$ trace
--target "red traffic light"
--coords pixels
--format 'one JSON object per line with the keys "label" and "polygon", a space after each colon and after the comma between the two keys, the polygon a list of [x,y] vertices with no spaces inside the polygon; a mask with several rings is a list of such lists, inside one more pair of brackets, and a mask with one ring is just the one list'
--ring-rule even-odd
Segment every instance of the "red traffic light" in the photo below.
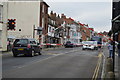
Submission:
{"label": "red traffic light", "polygon": [[15,27],[16,21],[15,23],[16,19],[8,19],[8,30],[14,30],[15,32],[15,29],[16,25]]}

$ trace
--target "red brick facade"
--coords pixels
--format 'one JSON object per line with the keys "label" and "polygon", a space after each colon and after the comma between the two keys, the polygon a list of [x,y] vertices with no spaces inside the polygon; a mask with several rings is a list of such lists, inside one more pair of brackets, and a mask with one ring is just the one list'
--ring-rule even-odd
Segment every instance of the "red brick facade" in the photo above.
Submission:
{"label": "red brick facade", "polygon": [[82,40],[89,40],[90,38],[91,33],[89,29],[90,28],[87,28],[83,26],[82,26],[81,30],[82,36]]}
{"label": "red brick facade", "polygon": [[[48,28],[48,8],[49,6],[44,2],[40,2],[40,18],[39,22],[40,20],[39,26],[42,27],[43,27],[43,35],[45,36],[47,34]],[[41,41],[41,36],[39,36],[40,38],[40,43]]]}
{"label": "red brick facade", "polygon": [[[44,30],[43,28],[43,34],[46,34],[47,33],[48,25],[48,8],[49,6],[44,2],[40,2],[40,26],[43,26]],[[44,17],[44,25],[43,22],[42,17],[43,19]]]}

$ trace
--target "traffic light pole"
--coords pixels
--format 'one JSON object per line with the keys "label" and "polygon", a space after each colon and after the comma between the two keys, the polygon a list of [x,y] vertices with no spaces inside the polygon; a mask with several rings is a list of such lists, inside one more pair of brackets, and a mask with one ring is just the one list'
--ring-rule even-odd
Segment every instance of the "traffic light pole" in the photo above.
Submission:
{"label": "traffic light pole", "polygon": [[33,38],[35,38],[35,25],[33,25]]}
{"label": "traffic light pole", "polygon": [[35,31],[36,29],[38,33],[37,33],[39,36],[39,43],[41,43],[41,40],[40,39],[42,35],[42,31],[41,33],[42,29],[42,27],[37,27],[39,28],[35,29],[35,25],[33,25],[33,38],[35,38]]}
{"label": "traffic light pole", "polygon": [[113,61],[113,71],[114,73],[115,63],[115,33],[113,31],[113,57],[112,55]]}

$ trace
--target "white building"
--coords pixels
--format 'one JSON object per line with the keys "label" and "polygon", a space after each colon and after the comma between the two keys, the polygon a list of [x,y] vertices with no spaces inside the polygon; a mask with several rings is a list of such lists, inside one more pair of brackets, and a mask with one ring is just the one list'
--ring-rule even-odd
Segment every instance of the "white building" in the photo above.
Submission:
{"label": "white building", "polygon": [[82,36],[81,33],[82,32],[76,31],[80,29],[80,26],[75,24],[70,24],[72,25],[68,25],[66,26],[70,26],[70,32],[69,30],[70,39],[69,40],[76,44],[80,44],[80,40]]}
{"label": "white building", "polygon": [[41,15],[39,14],[40,10],[40,3],[38,2],[9,2],[8,5],[8,11],[9,9],[8,15],[8,19],[16,19],[16,27],[15,29],[17,30],[13,31],[15,30],[11,31],[9,29],[8,34],[10,37],[11,35],[17,37],[15,38],[20,38],[24,37],[28,38],[32,38],[33,36],[32,31],[33,33],[33,27],[35,24],[36,28],[39,26],[39,17],[37,17]]}
{"label": "white building", "polygon": [[[9,30],[8,32],[8,36],[12,36],[16,38],[34,38],[38,40],[40,39],[39,36],[38,34],[37,36],[37,31],[38,30],[34,30],[34,26],[35,28],[36,29],[39,27],[40,27],[44,28],[46,23],[45,21],[45,17],[42,17],[44,16],[40,13],[47,14],[47,13],[46,9],[47,10],[49,6],[44,2],[42,1],[44,0],[39,0],[41,1],[31,1],[33,2],[26,1],[22,2],[24,1],[14,1],[8,2],[8,19],[16,19],[16,24],[14,25],[16,25],[15,29],[17,30],[13,31],[15,30]],[[42,41],[43,43],[43,40]]]}
{"label": "white building", "polygon": [[4,4],[0,3],[0,49],[2,49],[2,27],[3,21],[2,23],[3,19],[3,5]]}
{"label": "white building", "polygon": [[[48,12],[48,8],[49,6],[42,0],[34,1],[30,2],[32,1],[17,1],[13,0],[15,1],[10,0],[12,1],[7,2],[9,1],[4,2],[0,2],[0,51],[6,51],[7,49],[7,39],[8,37],[23,38],[31,38],[35,37],[37,39],[41,42],[43,43],[43,40],[44,34],[42,34],[42,36],[37,35],[37,31],[34,31],[33,27],[35,26],[35,29],[39,28],[37,27],[42,27],[43,29],[43,33],[46,30],[47,22],[46,15],[47,17]],[[15,30],[16,28],[15,32],[14,30],[11,31],[6,29],[8,28],[7,25],[8,19],[16,19],[16,23],[15,26],[16,24]],[[41,36],[42,38],[40,41]]]}
{"label": "white building", "polygon": [[7,49],[7,21],[8,11],[7,6],[8,6],[6,2],[1,2],[0,5],[0,51],[6,51]]}
{"label": "white building", "polygon": [[[66,32],[64,34],[64,43],[66,43],[66,41],[70,41],[77,45],[80,45],[81,44],[80,40],[81,40],[82,35],[80,31],[80,25],[76,24],[77,23],[71,24],[67,24],[63,23],[62,25],[65,29],[66,27]],[[69,38],[67,37],[69,34]],[[68,28],[69,28],[69,29],[68,30]]]}

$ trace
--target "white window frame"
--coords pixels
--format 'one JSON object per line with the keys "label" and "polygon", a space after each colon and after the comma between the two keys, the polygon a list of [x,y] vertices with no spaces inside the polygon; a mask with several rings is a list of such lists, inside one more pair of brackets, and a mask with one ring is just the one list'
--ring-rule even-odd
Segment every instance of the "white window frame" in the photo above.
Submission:
{"label": "white window frame", "polygon": [[45,6],[43,4],[42,12],[44,13]]}

